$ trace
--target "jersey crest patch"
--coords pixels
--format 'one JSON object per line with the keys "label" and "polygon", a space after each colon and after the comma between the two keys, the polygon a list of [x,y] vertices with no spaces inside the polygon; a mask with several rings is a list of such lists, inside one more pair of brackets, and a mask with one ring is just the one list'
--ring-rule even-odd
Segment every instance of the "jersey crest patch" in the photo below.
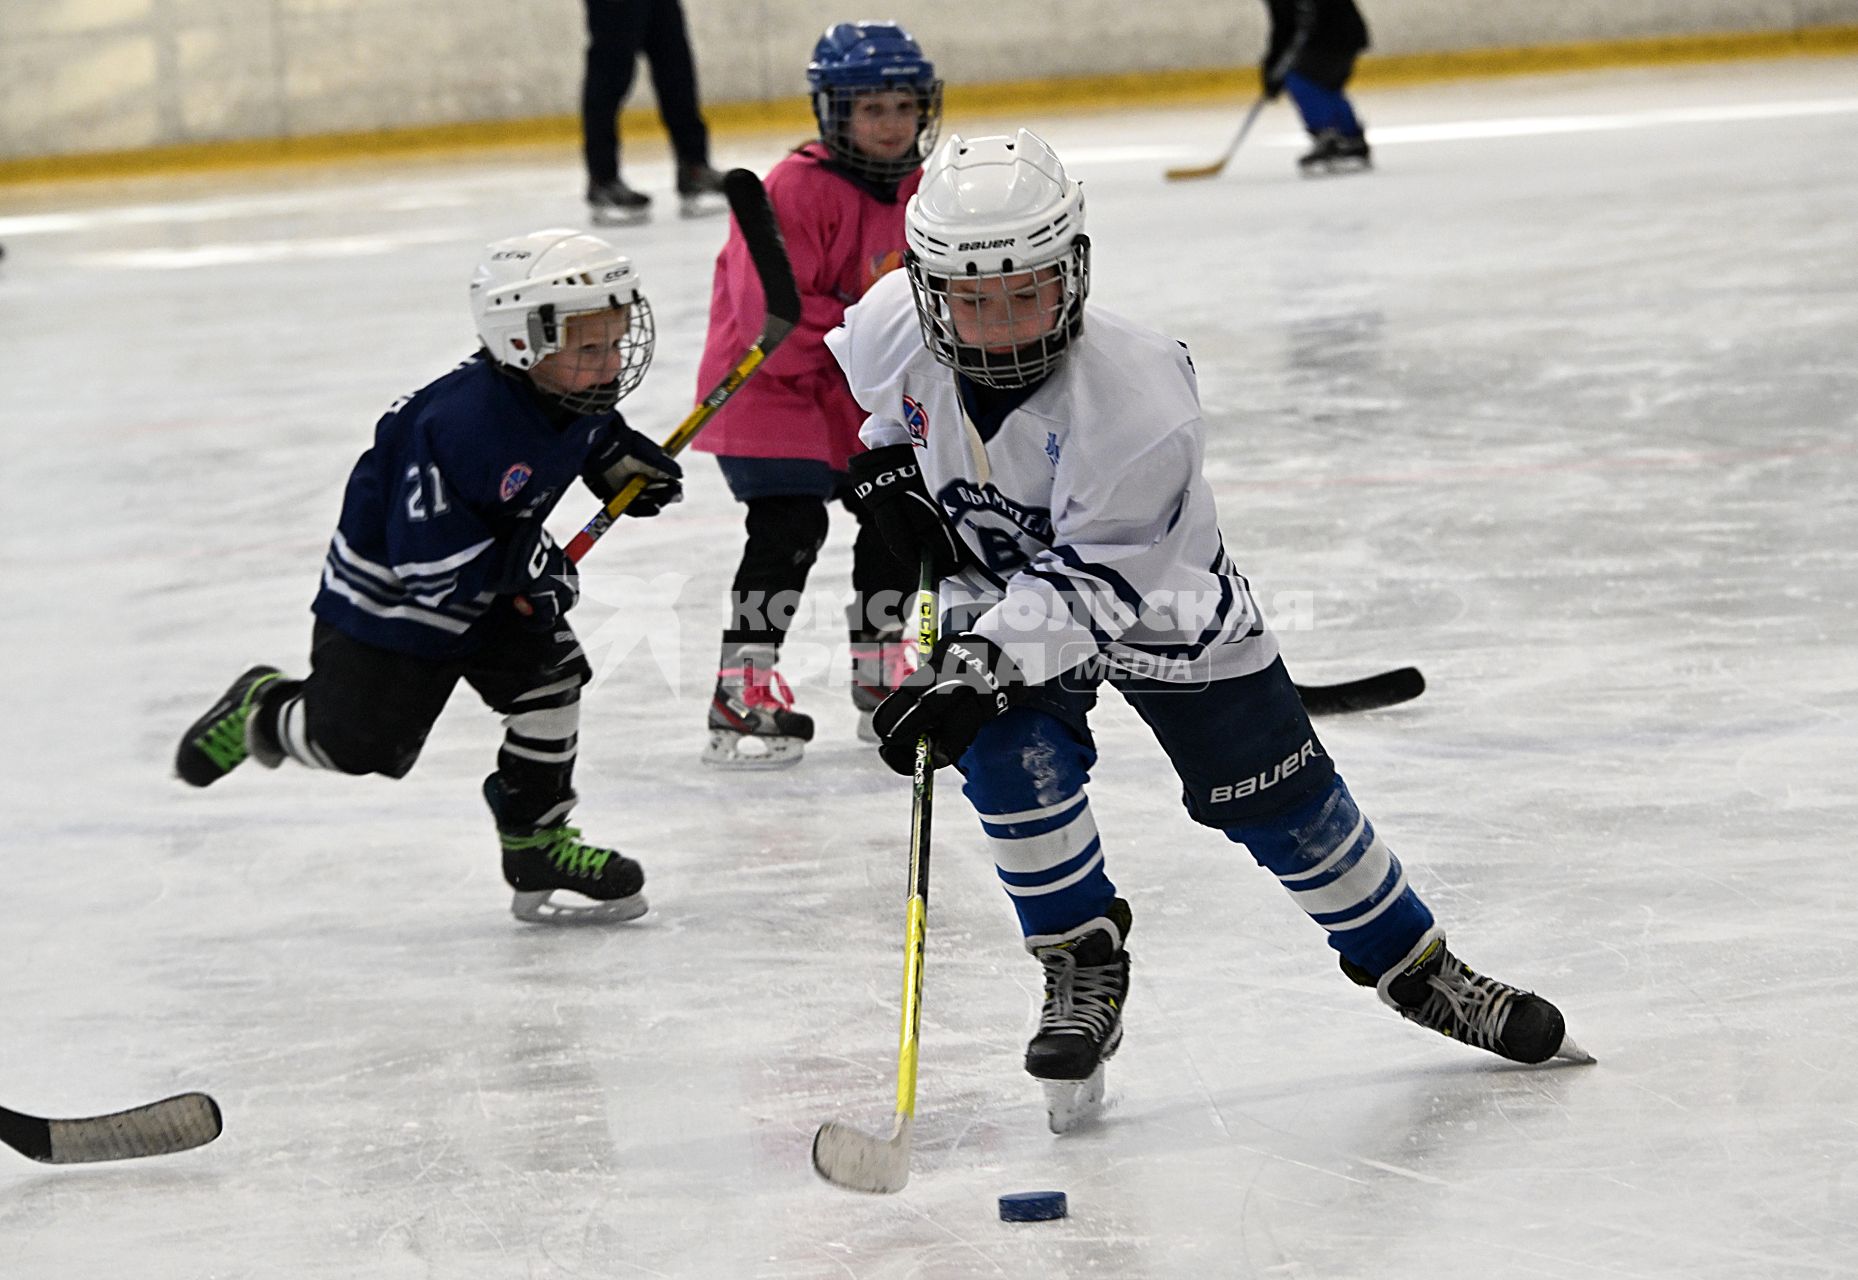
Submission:
{"label": "jersey crest patch", "polygon": [[519,462],[508,468],[503,475],[500,484],[499,493],[501,501],[509,502],[519,493],[532,477],[534,469],[528,464]]}
{"label": "jersey crest patch", "polygon": [[926,439],[929,427],[927,415],[920,403],[906,394],[902,399],[903,423],[914,447],[926,448]]}
{"label": "jersey crest patch", "polygon": [[865,265],[864,291],[868,291],[871,286],[888,273],[902,267],[902,253],[897,250],[891,250],[884,253],[875,255],[868,259]]}

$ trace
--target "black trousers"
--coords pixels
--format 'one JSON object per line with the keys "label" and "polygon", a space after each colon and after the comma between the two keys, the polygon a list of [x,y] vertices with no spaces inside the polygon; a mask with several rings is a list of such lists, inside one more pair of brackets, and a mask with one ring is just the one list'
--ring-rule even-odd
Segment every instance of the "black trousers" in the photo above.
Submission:
{"label": "black trousers", "polygon": [[[297,696],[311,750],[329,767],[341,772],[402,777],[410,771],[458,681],[465,681],[493,711],[506,716],[574,705],[593,672],[571,629],[563,622],[547,632],[528,629],[512,618],[491,624],[487,643],[475,653],[447,661],[419,658],[363,644],[319,620],[313,630],[310,673]],[[573,741],[562,746],[570,757],[544,764],[512,754],[507,740],[498,764],[513,785],[541,793],[565,794],[571,782]]]}
{"label": "black trousers", "polygon": [[582,96],[582,119],[585,162],[590,183],[612,182],[619,174],[618,113],[631,92],[640,55],[647,59],[662,119],[679,164],[708,164],[708,133],[699,111],[695,68],[680,0],[586,0],[589,36]]}
{"label": "black trousers", "polygon": [[[722,638],[726,644],[759,643],[779,646],[784,640],[811,570],[828,536],[828,499],[807,494],[754,497],[746,501],[746,543],[730,590],[731,618]],[[900,615],[907,610],[916,586],[916,570],[892,554],[848,482],[833,494],[859,522],[853,549],[852,580],[854,599],[848,624],[853,640],[875,640],[900,628]]]}

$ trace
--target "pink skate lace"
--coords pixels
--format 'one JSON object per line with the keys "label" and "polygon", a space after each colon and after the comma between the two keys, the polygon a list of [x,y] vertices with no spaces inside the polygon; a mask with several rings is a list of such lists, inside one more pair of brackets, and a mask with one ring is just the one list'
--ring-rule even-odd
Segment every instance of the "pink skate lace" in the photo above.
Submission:
{"label": "pink skate lace", "polygon": [[[916,647],[912,644],[896,642],[869,646],[854,646],[851,651],[855,683],[867,692],[881,699],[896,689],[918,666]],[[869,670],[872,663],[877,665],[881,687],[874,687],[865,681],[857,679],[858,674]]]}
{"label": "pink skate lace", "polygon": [[735,676],[741,679],[741,700],[749,709],[792,710],[795,700],[788,684],[776,669],[764,670],[750,664],[736,668],[724,668],[718,673],[726,687]]}

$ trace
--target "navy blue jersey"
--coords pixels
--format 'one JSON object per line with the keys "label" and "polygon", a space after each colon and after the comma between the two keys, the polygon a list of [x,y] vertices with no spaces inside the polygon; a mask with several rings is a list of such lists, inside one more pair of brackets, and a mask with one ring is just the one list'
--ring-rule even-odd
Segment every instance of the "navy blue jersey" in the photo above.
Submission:
{"label": "navy blue jersey", "polygon": [[439,659],[469,653],[481,643],[482,623],[493,608],[503,608],[494,589],[504,568],[506,545],[526,523],[543,521],[620,415],[611,411],[576,418],[550,408],[523,379],[501,372],[483,352],[391,407],[377,425],[373,446],[355,463],[312,612],[355,640],[400,653]]}

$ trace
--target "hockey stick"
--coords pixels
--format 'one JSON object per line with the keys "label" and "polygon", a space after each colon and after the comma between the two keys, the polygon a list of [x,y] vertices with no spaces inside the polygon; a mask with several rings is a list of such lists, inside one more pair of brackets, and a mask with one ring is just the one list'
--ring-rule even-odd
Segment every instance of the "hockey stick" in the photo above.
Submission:
{"label": "hockey stick", "polygon": [[223,1130],[222,1114],[216,1102],[205,1093],[190,1092],[115,1114],[75,1119],[44,1119],[0,1108],[0,1141],[35,1161],[51,1164],[68,1164],[149,1157],[185,1151],[212,1142]]}
{"label": "hockey stick", "polygon": [[[873,1193],[895,1193],[908,1182],[915,1101],[922,1001],[934,770],[929,737],[918,738],[913,775],[910,861],[906,907],[905,962],[897,1073],[896,1110],[889,1133],[879,1138],[838,1120],[828,1121],[816,1132],[812,1153],[814,1168],[825,1179],[844,1188]],[[936,643],[938,618],[937,580],[927,557],[920,570],[918,601],[918,652],[925,661]]]}
{"label": "hockey stick", "polygon": [[1419,669],[1404,667],[1355,680],[1327,685],[1296,685],[1297,690],[1308,714],[1317,716],[1376,710],[1413,700],[1424,692],[1426,683]]}
{"label": "hockey stick", "polygon": [[[764,295],[766,309],[760,335],[730,370],[664,441],[661,447],[671,456],[681,452],[800,322],[801,306],[797,286],[775,216],[760,179],[751,170],[733,169],[724,176],[725,195],[749,253]],[[578,563],[647,485],[646,476],[634,476],[564,548],[568,558]]]}
{"label": "hockey stick", "polygon": [[1269,100],[1269,96],[1260,96],[1251,106],[1237,132],[1222,155],[1210,165],[1169,168],[1164,172],[1168,181],[1193,180],[1213,177],[1220,174],[1233,157]]}

